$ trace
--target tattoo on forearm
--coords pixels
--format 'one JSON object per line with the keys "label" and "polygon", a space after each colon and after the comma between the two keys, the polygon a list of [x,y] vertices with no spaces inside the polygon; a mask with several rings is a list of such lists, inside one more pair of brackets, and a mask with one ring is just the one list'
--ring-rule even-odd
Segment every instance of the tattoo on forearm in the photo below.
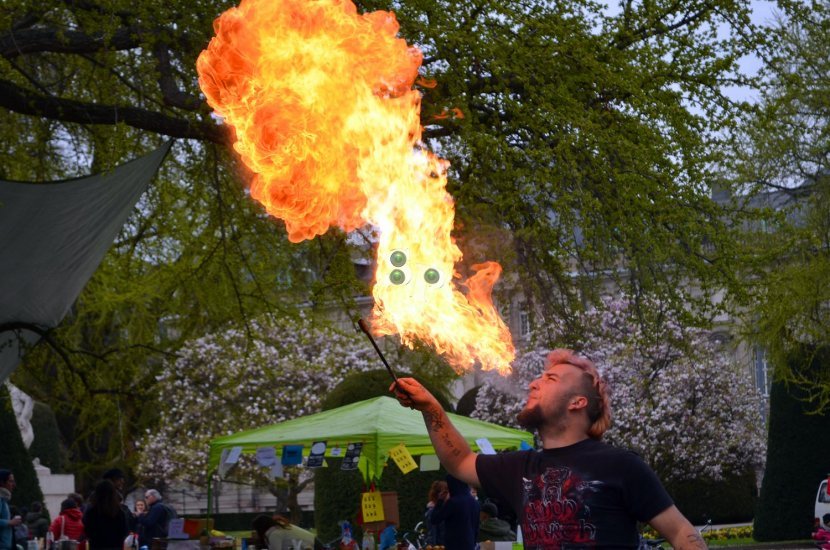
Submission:
{"label": "tattoo on forearm", "polygon": [[428,430],[436,432],[441,431],[444,427],[443,414],[443,410],[439,408],[432,408],[422,412],[425,419]]}

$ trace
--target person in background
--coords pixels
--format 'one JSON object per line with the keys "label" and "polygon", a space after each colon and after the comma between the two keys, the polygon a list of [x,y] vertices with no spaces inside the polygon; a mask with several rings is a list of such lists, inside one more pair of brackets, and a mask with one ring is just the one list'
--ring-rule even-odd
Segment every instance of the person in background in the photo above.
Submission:
{"label": "person in background", "polygon": [[123,471],[118,468],[111,468],[102,474],[102,479],[111,481],[116,489],[119,498],[120,504],[128,520],[128,527],[130,531],[135,532],[139,529],[131,511],[124,501],[124,497],[126,484],[126,477]]}
{"label": "person in background", "polygon": [[7,469],[0,469],[0,550],[14,550],[14,538],[13,531],[15,527],[21,524],[23,520],[20,516],[12,516],[11,509],[9,503],[16,484],[13,473]]}
{"label": "person in background", "polygon": [[503,520],[498,517],[498,507],[493,503],[488,501],[481,505],[480,510],[480,521],[477,541],[516,541],[516,533],[512,531],[509,523]]}
{"label": "person in background", "polygon": [[428,545],[436,546],[437,545],[444,545],[444,523],[434,523],[431,517],[433,512],[438,504],[444,502],[449,495],[446,481],[440,480],[436,480],[431,485],[428,497],[429,498],[424,516],[427,528],[426,540]]}
{"label": "person in background", "polygon": [[49,520],[47,515],[43,508],[42,502],[34,501],[31,505],[28,512],[25,516],[25,522],[29,530],[29,538],[33,538],[37,539],[44,538],[49,527]]}
{"label": "person in background", "polygon": [[133,515],[138,516],[145,514],[147,511],[147,506],[146,502],[142,499],[137,499],[134,504]]}
{"label": "person in background", "polygon": [[315,535],[291,523],[288,519],[281,515],[270,516],[262,514],[255,517],[252,523],[252,528],[256,533],[261,545],[266,543],[268,550],[290,550],[311,549],[315,547]]}
{"label": "person in background", "polygon": [[[14,543],[19,548],[25,547],[30,537],[29,529],[24,520],[24,521],[14,527],[13,530]],[[12,516],[26,517],[27,513],[25,508],[20,510],[13,505],[10,507]]]}
{"label": "person in background", "polygon": [[396,527],[394,522],[386,522],[386,526],[380,534],[379,545],[379,550],[389,550],[397,547],[397,538],[396,540],[397,532]]}
{"label": "person in background", "polygon": [[86,505],[83,497],[81,494],[73,492],[68,494],[66,498],[73,500],[76,504],[77,508],[83,513],[85,511]]}
{"label": "person in background", "polygon": [[122,550],[124,540],[129,532],[129,523],[116,488],[111,481],[104,479],[97,484],[91,498],[88,506],[83,515],[83,523],[90,550]]}
{"label": "person in background", "polygon": [[830,513],[822,515],[821,523],[816,531],[812,534],[812,538],[815,540],[817,545],[823,550],[830,550]]}
{"label": "person in background", "polygon": [[149,546],[153,538],[162,538],[167,536],[168,528],[170,520],[177,518],[177,514],[173,508],[162,501],[162,495],[156,489],[148,489],[145,493],[145,500],[148,507],[147,513],[133,518],[139,531],[140,539],[140,544]]}
{"label": "person in background", "polygon": [[71,540],[79,541],[78,550],[84,550],[86,545],[86,536],[83,521],[83,515],[75,500],[68,498],[61,502],[60,512],[48,528],[52,535],[53,540],[57,541],[63,536]]}
{"label": "person in background", "polygon": [[440,500],[431,515],[432,521],[438,524],[444,523],[444,545],[449,550],[471,550],[475,549],[479,525],[479,503],[472,495],[469,485],[451,475],[446,475],[448,492],[442,504]]}

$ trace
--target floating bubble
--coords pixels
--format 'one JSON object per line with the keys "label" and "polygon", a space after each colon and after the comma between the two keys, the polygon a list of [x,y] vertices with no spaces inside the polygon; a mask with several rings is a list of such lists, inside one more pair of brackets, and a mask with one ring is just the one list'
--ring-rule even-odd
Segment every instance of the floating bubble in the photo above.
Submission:
{"label": "floating bubble", "polygon": [[397,250],[392,252],[390,256],[390,261],[394,267],[400,267],[404,266],[407,260],[406,254],[399,250]]}
{"label": "floating bubble", "polygon": [[440,278],[440,274],[437,269],[432,268],[428,268],[424,273],[424,279],[427,283],[431,284],[435,284],[439,282]]}
{"label": "floating bubble", "polygon": [[389,278],[392,283],[396,285],[400,285],[404,283],[406,278],[405,274],[401,269],[396,269],[391,271]]}

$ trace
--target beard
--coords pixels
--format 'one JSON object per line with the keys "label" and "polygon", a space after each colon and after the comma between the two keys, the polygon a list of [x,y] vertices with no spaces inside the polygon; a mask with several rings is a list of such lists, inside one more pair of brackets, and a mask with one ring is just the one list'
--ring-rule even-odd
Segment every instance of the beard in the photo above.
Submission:
{"label": "beard", "polygon": [[530,407],[526,406],[517,414],[517,421],[522,428],[532,431],[537,429],[544,424],[545,418],[538,404]]}
{"label": "beard", "polygon": [[529,407],[527,406],[517,414],[517,421],[521,427],[529,431],[536,430],[546,425],[557,427],[561,430],[564,429],[567,419],[567,412],[569,403],[571,396],[561,396],[558,402],[554,404],[552,414],[546,417],[541,408],[538,402],[534,405]]}

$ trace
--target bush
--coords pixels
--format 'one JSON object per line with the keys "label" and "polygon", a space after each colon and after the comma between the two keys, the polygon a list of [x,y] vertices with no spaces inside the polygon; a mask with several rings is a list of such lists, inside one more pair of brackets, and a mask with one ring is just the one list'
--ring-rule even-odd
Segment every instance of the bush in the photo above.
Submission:
{"label": "bush", "polygon": [[[325,397],[321,405],[323,411],[328,410],[380,396],[393,397],[389,390],[392,381],[388,372],[384,369],[380,369],[352,374],[346,378]],[[436,387],[431,381],[418,378],[424,387],[430,391],[447,411],[452,412],[453,408],[442,389]],[[410,373],[395,373],[400,377],[411,377]]]}
{"label": "bush", "polygon": [[[361,474],[357,471],[340,471],[341,459],[326,458],[329,468],[320,468],[315,471],[315,521],[320,540],[325,542],[335,539],[340,533],[339,522],[347,519],[354,527],[354,536],[361,541],[362,533],[357,524],[361,493],[366,490]],[[416,470],[404,475],[393,462],[389,461],[375,490],[397,492],[401,533],[412,530],[417,523],[423,520],[430,486],[434,480],[444,479],[446,472],[442,469],[438,471],[426,472]]]}
{"label": "bush", "polygon": [[0,445],[0,468],[8,469],[13,472],[16,483],[16,488],[12,495],[11,504],[19,508],[24,506],[28,508],[33,501],[43,502],[43,495],[32,462],[22,440],[13,409],[8,388],[5,384],[0,383],[0,434],[2,434],[2,445]]}
{"label": "bush", "polygon": [[754,471],[748,471],[742,474],[730,475],[719,481],[709,480],[695,480],[675,483],[666,487],[681,512],[694,524],[702,524],[711,519],[714,524],[746,522],[752,520],[758,500],[757,494],[756,477]]}
{"label": "bush", "polygon": [[55,415],[49,406],[41,402],[35,402],[31,421],[34,433],[34,439],[28,451],[32,458],[38,458],[41,464],[49,468],[54,473],[63,473],[63,454],[60,443],[60,434]]}
{"label": "bush", "polygon": [[[362,533],[356,522],[360,505],[360,495],[366,487],[359,471],[340,471],[341,459],[327,458],[328,467],[315,470],[315,521],[319,538],[324,542],[335,539],[340,533],[338,522],[348,520],[354,527],[354,534],[359,541]],[[411,530],[423,517],[429,489],[433,480],[445,478],[445,471],[423,472],[418,470],[403,475],[393,461],[389,461],[376,490],[397,491],[400,517],[402,531]],[[386,370],[375,370],[351,375],[329,393],[322,403],[323,411],[379,396],[389,396],[390,377]],[[448,411],[452,409],[442,390],[436,387],[428,380],[420,380]],[[398,373],[402,377],[410,375]]]}
{"label": "bush", "polygon": [[[830,413],[808,415],[804,412],[806,393],[797,387],[776,382],[772,385],[770,398],[769,436],[766,469],[762,485],[760,500],[754,524],[754,535],[758,541],[791,540],[809,538],[812,528],[814,501],[818,483],[826,477],[828,466],[827,445],[824,439],[830,430]],[[830,348],[824,348],[815,355],[813,361],[805,368],[820,369],[830,367]],[[797,357],[792,357],[790,361],[792,369],[797,369],[801,363]]]}

